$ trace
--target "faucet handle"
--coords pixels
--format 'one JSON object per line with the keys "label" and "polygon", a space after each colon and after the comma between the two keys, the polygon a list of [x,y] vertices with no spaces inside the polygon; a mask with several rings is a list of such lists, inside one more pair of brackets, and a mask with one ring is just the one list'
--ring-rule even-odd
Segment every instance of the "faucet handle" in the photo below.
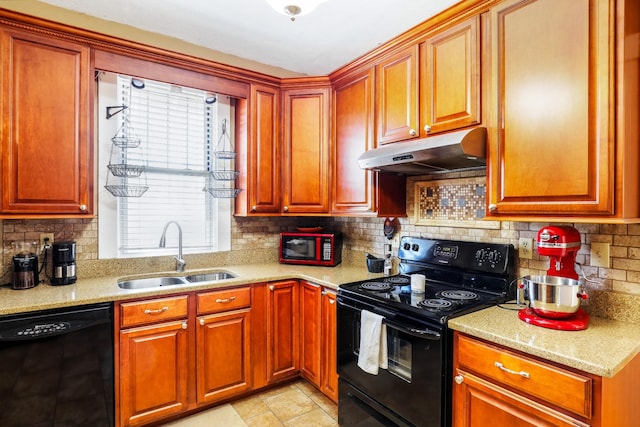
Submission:
{"label": "faucet handle", "polygon": [[177,256],[175,257],[174,257],[176,261],[176,271],[179,272],[184,272],[186,264],[186,262],[184,259]]}

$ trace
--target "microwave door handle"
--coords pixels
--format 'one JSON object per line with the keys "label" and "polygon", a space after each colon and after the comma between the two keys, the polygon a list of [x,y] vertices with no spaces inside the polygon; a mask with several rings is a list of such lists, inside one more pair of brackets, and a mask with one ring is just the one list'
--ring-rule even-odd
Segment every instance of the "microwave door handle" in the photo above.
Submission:
{"label": "microwave door handle", "polygon": [[[414,336],[425,339],[432,340],[440,340],[442,335],[438,332],[428,329],[418,329],[405,326],[391,320],[384,318],[383,322],[389,327],[400,331],[408,334]],[[360,313],[362,310],[349,304],[346,304],[339,296],[337,299],[338,304]]]}

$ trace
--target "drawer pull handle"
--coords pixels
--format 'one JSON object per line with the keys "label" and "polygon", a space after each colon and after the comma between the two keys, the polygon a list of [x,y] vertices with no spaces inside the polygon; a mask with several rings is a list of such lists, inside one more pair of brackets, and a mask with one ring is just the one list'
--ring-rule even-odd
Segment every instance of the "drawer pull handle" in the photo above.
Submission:
{"label": "drawer pull handle", "polygon": [[205,320],[201,318],[200,320],[199,318],[199,321],[200,325],[204,326],[206,323],[206,321]]}
{"label": "drawer pull handle", "polygon": [[166,306],[159,309],[147,309],[143,312],[146,314],[156,314],[164,312],[169,310],[169,308],[170,307]]}
{"label": "drawer pull handle", "polygon": [[186,330],[188,326],[187,322],[183,322],[181,326],[183,330]]}
{"label": "drawer pull handle", "polygon": [[495,363],[494,361],[494,365],[501,370],[510,374],[513,374],[521,376],[525,378],[530,378],[530,374],[528,372],[524,371],[515,371],[507,368],[501,363],[496,361]]}
{"label": "drawer pull handle", "polygon": [[223,299],[216,299],[216,303],[222,303],[224,304],[232,302],[237,298],[235,296],[231,296],[231,297]]}
{"label": "drawer pull handle", "polygon": [[463,375],[456,375],[454,378],[455,383],[458,384],[462,384],[464,382],[464,378]]}

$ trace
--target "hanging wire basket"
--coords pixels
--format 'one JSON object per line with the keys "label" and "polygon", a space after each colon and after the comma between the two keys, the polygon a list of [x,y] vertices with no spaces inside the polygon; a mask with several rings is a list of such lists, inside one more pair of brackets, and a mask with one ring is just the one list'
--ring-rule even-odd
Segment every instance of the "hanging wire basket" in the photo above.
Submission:
{"label": "hanging wire basket", "polygon": [[211,174],[215,180],[224,181],[231,181],[236,179],[239,174],[239,172],[238,171],[230,170],[215,170],[217,171],[212,171]]}
{"label": "hanging wire basket", "polygon": [[231,188],[211,188],[205,187],[202,191],[207,191],[212,197],[217,198],[235,198],[243,189]]}
{"label": "hanging wire basket", "polygon": [[119,177],[124,177],[128,178],[133,177],[138,177],[145,171],[145,166],[140,165],[122,164],[110,164],[106,165],[113,175]]}
{"label": "hanging wire basket", "polygon": [[120,185],[105,185],[105,189],[110,192],[113,196],[118,197],[140,197],[147,191],[149,187],[145,185],[140,185],[122,184]]}
{"label": "hanging wire basket", "polygon": [[134,148],[138,147],[141,143],[141,139],[134,134],[133,130],[130,125],[129,118],[129,114],[128,110],[125,110],[122,124],[112,139],[113,144],[121,148]]}

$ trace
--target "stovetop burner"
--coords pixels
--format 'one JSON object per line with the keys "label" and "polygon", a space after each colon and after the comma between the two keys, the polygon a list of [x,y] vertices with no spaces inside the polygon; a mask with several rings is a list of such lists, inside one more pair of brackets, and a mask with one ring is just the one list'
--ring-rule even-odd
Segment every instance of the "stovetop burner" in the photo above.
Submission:
{"label": "stovetop burner", "polygon": [[387,292],[393,289],[394,285],[390,283],[386,282],[377,282],[374,281],[370,282],[366,282],[359,285],[359,288],[366,291],[379,292]]}
{"label": "stovetop burner", "polygon": [[439,298],[434,298],[430,299],[426,299],[418,302],[418,306],[428,309],[435,310],[443,310],[450,309],[454,306],[453,302],[445,299]]}
{"label": "stovetop burner", "polygon": [[442,298],[459,301],[470,301],[478,299],[478,295],[477,293],[465,290],[445,290],[437,293],[436,295]]}
{"label": "stovetop burner", "polygon": [[394,284],[399,285],[405,285],[410,283],[410,278],[406,276],[394,276],[383,279],[385,282]]}

